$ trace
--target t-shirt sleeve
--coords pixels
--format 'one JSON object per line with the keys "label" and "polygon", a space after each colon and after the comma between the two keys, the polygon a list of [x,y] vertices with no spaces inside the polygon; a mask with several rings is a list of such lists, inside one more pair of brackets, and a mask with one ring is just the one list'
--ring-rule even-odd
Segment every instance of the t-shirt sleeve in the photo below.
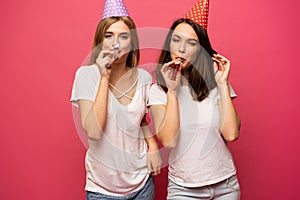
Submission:
{"label": "t-shirt sleeve", "polygon": [[[237,97],[237,95],[230,84],[231,83],[228,83],[230,95],[232,99],[236,97]],[[220,98],[220,94],[218,91],[218,100]]]}
{"label": "t-shirt sleeve", "polygon": [[84,67],[80,67],[76,72],[75,77],[73,84],[71,98],[71,102],[74,106],[78,107],[78,100],[87,100],[94,101],[95,95],[95,84],[97,84],[93,77],[91,73],[91,71],[87,70],[87,68],[85,65]]}
{"label": "t-shirt sleeve", "polygon": [[146,98],[145,101],[146,99],[146,105],[149,100],[149,95],[152,83],[152,79],[151,75],[147,72],[145,72],[146,76],[145,86],[146,90],[146,96],[145,94]]}
{"label": "t-shirt sleeve", "polygon": [[145,91],[144,89],[145,93],[144,98],[146,106],[146,113],[150,112],[149,111],[148,109],[149,109],[147,106],[147,104],[149,100],[149,96],[150,90],[152,83],[152,78],[150,74],[145,70],[144,69],[140,69],[143,73],[145,78],[144,78],[145,80],[144,85]]}
{"label": "t-shirt sleeve", "polygon": [[147,106],[158,105],[166,105],[167,101],[167,96],[163,89],[158,85],[157,84],[153,84],[150,89],[148,102],[147,105]]}

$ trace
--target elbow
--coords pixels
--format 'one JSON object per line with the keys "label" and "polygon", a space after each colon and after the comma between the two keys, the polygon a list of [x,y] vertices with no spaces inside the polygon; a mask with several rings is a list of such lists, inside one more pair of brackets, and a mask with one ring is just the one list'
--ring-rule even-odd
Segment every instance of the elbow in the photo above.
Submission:
{"label": "elbow", "polygon": [[175,148],[177,143],[173,141],[169,142],[163,142],[162,140],[162,145],[167,148],[170,149]]}
{"label": "elbow", "polygon": [[225,133],[227,134],[223,134],[224,139],[228,142],[232,142],[237,140],[239,137],[239,130],[230,130],[232,131]]}
{"label": "elbow", "polygon": [[82,126],[88,138],[88,139],[98,141],[96,140],[100,140],[102,135],[104,131],[103,130],[105,129],[102,129],[98,126],[88,126],[84,124]]}
{"label": "elbow", "polygon": [[161,143],[163,146],[164,147],[171,149],[176,147],[177,143],[177,138],[179,137],[175,136],[174,138],[165,138],[161,136],[163,134],[157,134],[158,139],[162,142]]}
{"label": "elbow", "polygon": [[101,133],[98,131],[86,131],[87,137],[91,140],[99,141],[101,139],[102,133],[101,131]]}
{"label": "elbow", "polygon": [[92,140],[100,140],[103,133],[104,132],[103,129],[102,129],[98,127],[92,127],[88,128],[84,128],[84,129],[86,133],[88,138]]}
{"label": "elbow", "polygon": [[[222,132],[223,137],[227,142],[231,142],[235,141],[239,138],[239,134],[241,123],[240,119],[238,117],[238,122],[237,124],[232,126],[226,130],[223,131],[225,132]],[[232,128],[233,127],[235,128]]]}
{"label": "elbow", "polygon": [[229,136],[225,137],[224,137],[227,142],[232,142],[237,140],[239,136],[237,135],[238,136],[233,136],[227,137]]}

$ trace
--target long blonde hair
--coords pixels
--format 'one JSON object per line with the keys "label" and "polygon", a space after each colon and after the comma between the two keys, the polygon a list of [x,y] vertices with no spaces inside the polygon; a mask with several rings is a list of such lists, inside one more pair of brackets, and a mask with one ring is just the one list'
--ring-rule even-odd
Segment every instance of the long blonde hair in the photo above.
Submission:
{"label": "long blonde hair", "polygon": [[119,21],[123,21],[128,27],[130,31],[131,43],[131,51],[130,51],[126,61],[126,66],[131,67],[135,67],[138,65],[140,56],[138,37],[136,29],[136,26],[132,19],[128,16],[124,16],[120,17],[109,17],[101,20],[98,25],[95,33],[93,45],[93,48],[90,60],[90,64],[94,64],[102,48],[102,43],[104,39],[105,35],[106,32],[111,25]]}

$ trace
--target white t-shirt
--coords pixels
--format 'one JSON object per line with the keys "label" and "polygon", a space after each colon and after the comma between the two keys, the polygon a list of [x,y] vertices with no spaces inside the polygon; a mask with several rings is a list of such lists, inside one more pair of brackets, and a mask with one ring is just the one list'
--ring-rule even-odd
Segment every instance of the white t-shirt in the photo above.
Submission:
{"label": "white t-shirt", "polygon": [[[217,102],[219,98],[219,93],[217,87],[212,90],[207,98],[200,102],[194,101],[188,86],[180,86],[178,93],[178,97],[180,118],[179,138],[176,147],[171,150],[169,160],[169,171],[168,178],[177,184],[186,187],[199,187],[216,183],[228,178],[236,173],[236,169],[230,152],[227,146],[221,136],[219,121],[219,112]],[[161,87],[156,84],[153,84],[150,90],[148,105],[166,105],[167,101],[167,96]],[[235,97],[236,95],[230,86],[231,97]]]}
{"label": "white t-shirt", "polygon": [[[137,88],[133,99],[129,105],[125,106],[119,103],[115,96],[109,91],[108,100],[108,106],[106,128],[100,140],[99,141],[89,140],[89,148],[87,152],[85,161],[87,174],[86,177],[86,191],[98,192],[109,195],[126,195],[136,191],[143,187],[146,182],[148,177],[146,159],[147,147],[140,124],[143,117],[146,111],[146,103],[148,99],[148,95],[152,81],[152,79],[148,72],[138,67],[138,77]],[[96,96],[100,79],[100,74],[96,65],[82,66],[77,70],[72,92],[71,101],[73,105],[78,106],[78,100],[82,99],[87,100],[94,101]]]}

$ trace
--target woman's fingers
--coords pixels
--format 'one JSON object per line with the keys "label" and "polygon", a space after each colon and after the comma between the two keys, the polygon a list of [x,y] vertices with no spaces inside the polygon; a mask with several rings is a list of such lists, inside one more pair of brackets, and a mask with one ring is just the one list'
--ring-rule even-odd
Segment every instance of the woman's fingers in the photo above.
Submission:
{"label": "woman's fingers", "polygon": [[169,62],[164,64],[163,65],[161,69],[161,72],[165,72],[169,70],[169,69],[174,63],[174,61]]}
{"label": "woman's fingers", "polygon": [[159,151],[155,152],[148,152],[147,164],[148,172],[149,174],[156,175],[160,174],[160,170],[162,162]]}
{"label": "woman's fingers", "polygon": [[230,65],[230,61],[225,57],[219,54],[214,54],[212,58],[216,63],[219,71],[228,70],[229,70]]}
{"label": "woman's fingers", "polygon": [[99,54],[96,60],[96,63],[99,68],[103,70],[106,68],[106,69],[110,69],[111,64],[114,60],[114,52],[110,50],[101,50],[99,53]]}
{"label": "woman's fingers", "polygon": [[153,172],[151,160],[148,160],[147,164],[148,172],[148,173],[152,173]]}
{"label": "woman's fingers", "polygon": [[99,57],[102,58],[108,57],[112,58],[113,56],[113,54],[114,52],[110,50],[101,50],[99,54]]}
{"label": "woman's fingers", "polygon": [[223,69],[221,61],[213,57],[212,58],[215,64],[216,68],[215,73],[219,71],[223,71],[221,70]]}
{"label": "woman's fingers", "polygon": [[215,60],[217,60],[223,65],[230,63],[230,61],[225,57],[219,54],[214,54],[212,58]]}

